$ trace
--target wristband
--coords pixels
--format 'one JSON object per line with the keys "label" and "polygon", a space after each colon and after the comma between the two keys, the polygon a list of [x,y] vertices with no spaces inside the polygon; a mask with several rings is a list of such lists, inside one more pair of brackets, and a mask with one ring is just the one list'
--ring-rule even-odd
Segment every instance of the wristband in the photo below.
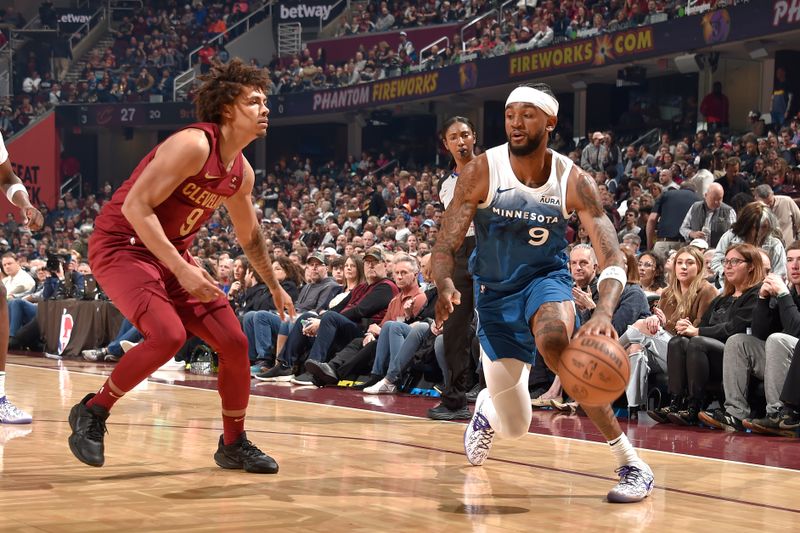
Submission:
{"label": "wristband", "polygon": [[13,197],[16,192],[20,191],[24,192],[27,197],[28,193],[26,187],[21,183],[15,183],[8,188],[6,192],[7,197],[9,201],[13,204]]}
{"label": "wristband", "polygon": [[607,279],[613,279],[619,281],[624,289],[627,282],[627,278],[626,271],[622,268],[618,266],[609,266],[604,269],[601,273],[598,280],[598,284]]}

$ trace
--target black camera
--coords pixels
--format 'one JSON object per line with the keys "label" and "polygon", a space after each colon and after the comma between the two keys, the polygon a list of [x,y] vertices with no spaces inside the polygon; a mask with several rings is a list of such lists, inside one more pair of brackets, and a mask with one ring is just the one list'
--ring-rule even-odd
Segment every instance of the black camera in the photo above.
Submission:
{"label": "black camera", "polygon": [[60,265],[66,273],[68,263],[69,264],[72,260],[72,257],[68,254],[59,254],[47,252],[47,259],[45,269],[50,272],[56,274],[59,270]]}

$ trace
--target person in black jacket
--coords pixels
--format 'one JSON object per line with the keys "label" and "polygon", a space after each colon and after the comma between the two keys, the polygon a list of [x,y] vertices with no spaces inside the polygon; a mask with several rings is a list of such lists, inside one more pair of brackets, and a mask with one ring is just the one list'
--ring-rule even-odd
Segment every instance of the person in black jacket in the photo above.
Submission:
{"label": "person in black jacket", "polygon": [[[786,285],[780,277],[774,274],[767,275],[760,289],[752,322],[752,335],[738,334],[728,339],[725,345],[723,365],[723,382],[725,393],[725,408],[701,412],[699,418],[705,424],[718,429],[735,430],[751,429],[757,432],[773,433],[784,428],[780,428],[780,418],[784,409],[781,394],[800,334],[800,241],[796,241],[787,248],[787,268],[790,286]],[[747,397],[750,374],[763,381],[767,405],[766,418],[750,419],[750,407]]]}
{"label": "person in black jacket", "polygon": [[687,319],[679,320],[676,325],[678,335],[669,340],[667,356],[668,385],[672,400],[666,417],[672,422],[683,425],[695,425],[706,398],[709,383],[720,383],[722,379],[725,342],[728,338],[738,333],[745,333],[750,326],[764,274],[763,260],[758,249],[750,244],[741,243],[728,248],[724,261],[725,291],[712,301],[697,328]]}

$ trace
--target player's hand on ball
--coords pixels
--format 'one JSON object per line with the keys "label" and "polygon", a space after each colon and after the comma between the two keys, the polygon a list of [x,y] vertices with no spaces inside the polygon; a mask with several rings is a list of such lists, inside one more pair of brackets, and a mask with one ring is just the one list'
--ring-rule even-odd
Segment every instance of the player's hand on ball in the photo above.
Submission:
{"label": "player's hand on ball", "polygon": [[618,338],[617,332],[613,326],[610,318],[602,314],[596,313],[578,330],[577,336],[592,335],[596,335],[609,337],[614,339]]}
{"label": "player's hand on ball", "polygon": [[295,315],[295,309],[291,298],[281,286],[278,286],[275,291],[271,291],[275,307],[278,312],[279,316],[283,322],[286,318],[286,313],[290,318],[294,319]]}
{"label": "player's hand on ball", "polygon": [[441,328],[443,324],[452,312],[455,306],[461,304],[461,293],[455,288],[451,279],[447,278],[444,283],[444,287],[439,288],[438,296],[435,310],[436,318],[435,323],[437,327]]}
{"label": "player's hand on ball", "polygon": [[36,208],[32,206],[21,209],[24,218],[23,225],[27,227],[32,231],[37,231],[43,228],[44,222],[44,218],[41,212]]}
{"label": "player's hand on ball", "polygon": [[183,288],[193,296],[204,303],[210,302],[225,296],[223,292],[218,286],[215,280],[203,269],[194,265],[187,263],[185,269],[176,276]]}

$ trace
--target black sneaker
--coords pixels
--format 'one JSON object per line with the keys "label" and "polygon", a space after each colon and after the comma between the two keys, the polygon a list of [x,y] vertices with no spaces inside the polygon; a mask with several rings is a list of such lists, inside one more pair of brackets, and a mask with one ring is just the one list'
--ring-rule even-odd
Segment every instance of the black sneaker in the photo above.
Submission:
{"label": "black sneaker", "polygon": [[474,404],[480,391],[482,387],[478,382],[471,390],[466,393],[466,400],[468,404]]}
{"label": "black sneaker", "polygon": [[784,405],[779,412],[760,419],[745,419],[742,424],[749,429],[759,433],[770,434],[796,438],[800,436],[800,416],[797,411]]}
{"label": "black sneaker", "polygon": [[107,433],[106,421],[110,413],[101,406],[95,405],[87,408],[86,403],[96,394],[90,393],[71,409],[69,416],[69,422],[72,432],[68,440],[70,449],[77,459],[88,465],[99,467],[104,465],[104,434]]}
{"label": "black sneaker", "polygon": [[365,382],[357,384],[352,387],[355,390],[362,390],[366,388],[370,387],[376,384],[383,379],[383,376],[372,374],[370,374],[369,378]]}
{"label": "black sneaker", "polygon": [[706,425],[716,429],[720,429],[731,432],[736,431],[746,431],[741,420],[729,414],[723,409],[718,408],[711,411],[703,411],[698,414],[699,421]]}
{"label": "black sneaker", "polygon": [[439,403],[438,405],[428,410],[427,414],[428,418],[435,420],[467,420],[472,418],[472,414],[467,406],[454,410],[447,408],[443,403]]}
{"label": "black sneaker", "polygon": [[659,423],[670,423],[669,414],[673,414],[680,411],[680,402],[677,398],[673,398],[668,406],[655,409],[647,410],[647,413],[650,418]]}
{"label": "black sneaker", "polygon": [[670,422],[678,425],[689,426],[693,426],[699,424],[699,409],[695,407],[691,406],[686,409],[675,412],[670,412],[667,416]]}
{"label": "black sneaker", "polygon": [[277,364],[271,368],[262,370],[255,375],[255,378],[262,381],[271,382],[290,382],[294,377],[294,373],[291,367],[283,366],[282,362]]}
{"label": "black sneaker", "polygon": [[327,363],[308,359],[305,363],[305,369],[307,373],[314,377],[314,385],[323,386],[330,386],[338,384],[339,378],[335,370]]}
{"label": "black sneaker", "polygon": [[242,469],[249,473],[272,474],[277,473],[279,468],[275,460],[264,453],[246,438],[246,432],[243,432],[235,442],[229,445],[224,445],[223,436],[221,435],[219,440],[218,449],[214,455],[214,459],[217,465],[226,469]]}

